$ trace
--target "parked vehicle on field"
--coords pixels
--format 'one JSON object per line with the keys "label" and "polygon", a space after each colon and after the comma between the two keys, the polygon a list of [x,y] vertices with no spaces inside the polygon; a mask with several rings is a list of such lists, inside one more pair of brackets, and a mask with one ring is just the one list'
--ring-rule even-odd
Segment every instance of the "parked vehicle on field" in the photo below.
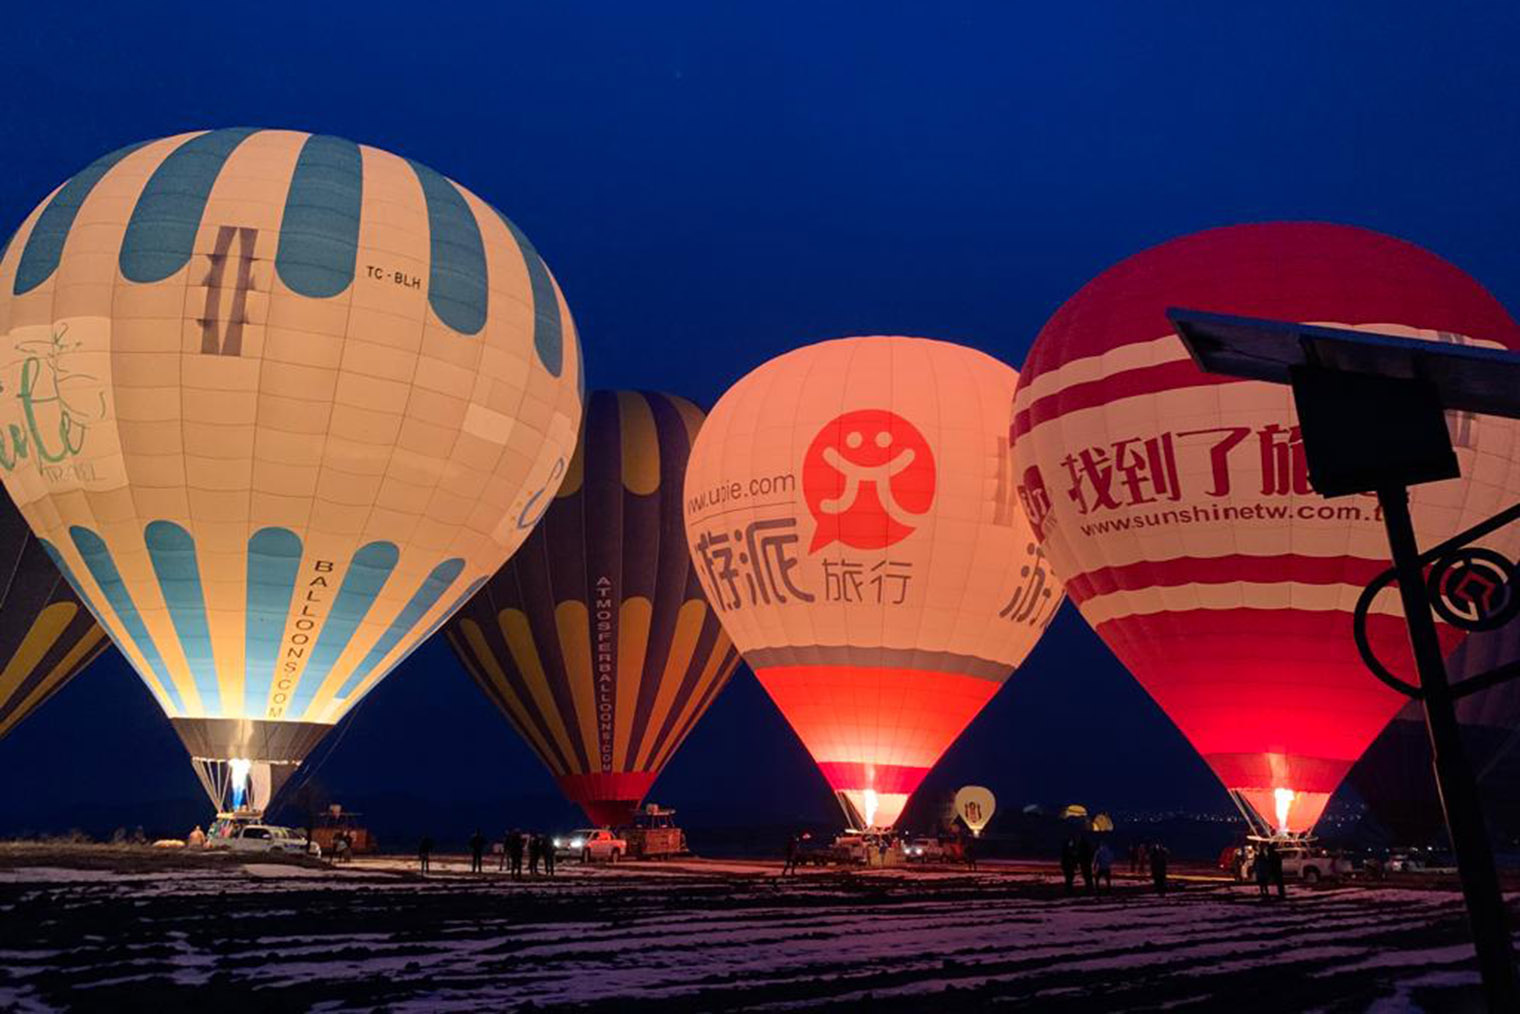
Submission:
{"label": "parked vehicle on field", "polygon": [[581,829],[553,840],[556,855],[579,860],[586,863],[601,861],[615,863],[629,854],[629,841],[609,829]]}
{"label": "parked vehicle on field", "polygon": [[796,864],[800,866],[827,866],[840,861],[833,844],[813,835],[804,835],[798,842],[798,848]]}
{"label": "parked vehicle on field", "polygon": [[905,855],[902,841],[890,833],[866,832],[847,830],[835,838],[832,848],[838,863],[870,866],[895,865],[904,861]]}
{"label": "parked vehicle on field", "polygon": [[674,822],[675,810],[649,804],[634,814],[634,824],[620,830],[628,845],[626,856],[630,858],[656,858],[686,855],[688,851],[685,833]]}
{"label": "parked vehicle on field", "polygon": [[[1308,843],[1288,843],[1277,844],[1285,879],[1300,879],[1307,884],[1315,884],[1322,880],[1337,879],[1351,874],[1354,870],[1354,862],[1325,849]],[[1263,853],[1263,843],[1253,842],[1238,864],[1238,878],[1248,882],[1255,878],[1255,864]]]}
{"label": "parked vehicle on field", "polygon": [[1456,872],[1455,858],[1449,852],[1425,848],[1413,848],[1408,850],[1400,850],[1390,853],[1384,863],[1384,869],[1390,872],[1408,873],[1452,874]]}
{"label": "parked vehicle on field", "polygon": [[267,824],[249,823],[238,827],[228,836],[215,838],[208,841],[208,847],[228,849],[235,852],[276,853],[321,856],[321,847],[317,843],[308,841],[304,835],[290,828]]}
{"label": "parked vehicle on field", "polygon": [[903,843],[903,850],[905,861],[925,863],[946,861],[951,858],[950,851],[939,838],[928,836],[917,836],[906,839]]}

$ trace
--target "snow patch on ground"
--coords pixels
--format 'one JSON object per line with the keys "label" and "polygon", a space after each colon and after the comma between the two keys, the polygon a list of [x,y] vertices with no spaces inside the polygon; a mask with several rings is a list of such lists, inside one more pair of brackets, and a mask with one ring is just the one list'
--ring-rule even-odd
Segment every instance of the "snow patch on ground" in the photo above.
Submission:
{"label": "snow patch on ground", "polygon": [[[1100,898],[1063,898],[1048,874],[998,869],[967,872],[896,869],[777,877],[775,864],[686,862],[587,867],[566,863],[556,877],[517,882],[495,873],[471,876],[462,862],[439,862],[425,879],[403,858],[322,869],[267,862],[125,874],[42,866],[0,873],[0,908],[39,905],[49,918],[24,932],[0,930],[0,1009],[50,1009],[77,995],[100,1007],[145,988],[195,989],[198,1006],[245,1002],[250,989],[269,988],[282,1004],[313,1009],[512,1010],[531,1000],[541,1010],[588,1003],[653,1005],[672,1014],[701,1010],[801,1010],[827,1003],[892,1004],[883,1011],[980,1009],[989,998],[1019,1006],[1090,1004],[1096,1009],[1207,1009],[1215,996],[1283,995],[1283,1009],[1347,1009],[1336,999],[1384,994],[1377,1014],[1400,1011],[1430,990],[1466,990],[1474,980],[1459,896],[1452,892],[1356,887],[1296,892],[1285,902],[1260,903],[1251,887],[1193,885],[1162,898],[1133,886]],[[219,930],[218,906],[238,932]]]}

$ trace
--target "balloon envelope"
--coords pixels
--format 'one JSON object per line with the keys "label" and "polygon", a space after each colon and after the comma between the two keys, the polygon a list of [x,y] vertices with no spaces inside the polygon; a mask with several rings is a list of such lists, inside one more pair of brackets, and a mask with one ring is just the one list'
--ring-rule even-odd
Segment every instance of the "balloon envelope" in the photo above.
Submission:
{"label": "balloon envelope", "polygon": [[[1439,341],[1479,341],[1516,348],[1517,328],[1497,301],[1454,266],[1408,243],[1361,229],[1315,224],[1267,224],[1219,229],[1177,239],[1130,258],[1088,284],[1052,316],[1031,349],[1016,398],[1013,435],[1022,501],[1057,573],[1086,618],[1237,797],[1279,831],[1311,829],[1342,776],[1405,701],[1369,674],[1352,644],[1352,610],[1365,584],[1389,565],[1389,549],[1373,498],[1324,499],[1311,490],[1290,388],[1201,373],[1163,315],[1173,307],[1372,329]],[[1520,490],[1514,422],[1452,414],[1450,424],[1463,478],[1413,489],[1415,523],[1424,546],[1514,503]],[[1368,629],[1379,655],[1409,672],[1407,636],[1394,592],[1375,602]],[[1448,626],[1442,635],[1449,650],[1461,636]]]}
{"label": "balloon envelope", "polygon": [[685,547],[680,502],[688,455],[704,414],[685,398],[628,391],[596,391],[589,398],[580,441],[563,485],[525,545],[448,624],[447,636],[467,670],[549,768],[563,791],[597,825],[626,824],[669,758],[726,683],[740,659],[704,598]]}
{"label": "balloon envelope", "polygon": [[110,646],[105,634],[82,605],[14,506],[5,498],[0,496],[0,572],[7,576],[0,590],[0,739]]}
{"label": "balloon envelope", "polygon": [[958,790],[954,800],[954,806],[957,815],[975,835],[979,835],[995,814],[995,797],[989,789],[981,786],[968,785]]}
{"label": "balloon envelope", "polygon": [[[1440,840],[1445,834],[1444,814],[1433,774],[1431,748],[1422,704],[1412,701],[1400,711],[1352,768],[1348,780],[1367,807],[1373,819],[1401,845],[1428,845]],[[1512,840],[1520,831],[1520,681],[1510,681],[1458,700],[1456,707],[1465,753],[1476,778],[1490,832]],[[1477,676],[1520,658],[1520,623],[1511,622],[1500,629],[1471,634],[1447,661],[1452,683]]]}
{"label": "balloon envelope", "polygon": [[890,827],[929,769],[1028,654],[1062,599],[1016,503],[1007,444],[1007,406],[1018,376],[1010,368],[979,352],[949,343],[907,337],[861,337],[819,343],[782,355],[746,375],[719,400],[697,439],[686,481],[686,535],[704,587],[736,645],[819,765],[855,826]]}
{"label": "balloon envelope", "polygon": [[515,550],[565,471],[580,415],[578,344],[557,288],[532,246],[491,206],[430,169],[371,147],[291,131],[236,129],[183,134],[104,155],[58,189],[28,217],[0,260],[0,477],[34,531],[172,719],[213,797],[262,805],[321,735]]}

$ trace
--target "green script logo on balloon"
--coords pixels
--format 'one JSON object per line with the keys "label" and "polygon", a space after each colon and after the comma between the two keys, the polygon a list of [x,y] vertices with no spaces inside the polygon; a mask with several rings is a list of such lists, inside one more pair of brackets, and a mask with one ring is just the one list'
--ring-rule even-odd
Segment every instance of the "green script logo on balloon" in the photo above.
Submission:
{"label": "green script logo on balloon", "polygon": [[[0,397],[13,396],[20,404],[24,425],[10,424],[0,435],[0,468],[12,472],[29,457],[44,475],[54,479],[62,474],[61,464],[77,457],[83,449],[89,426],[105,417],[105,394],[97,389],[93,394],[99,406],[92,405],[89,391],[80,391],[81,386],[99,388],[96,376],[75,370],[70,363],[81,343],[67,341],[67,324],[53,329],[49,338],[17,342],[16,349],[23,355],[15,388],[0,381]],[[72,462],[68,467],[71,472],[93,471],[91,465]],[[90,478],[90,474],[79,474],[80,478]]]}

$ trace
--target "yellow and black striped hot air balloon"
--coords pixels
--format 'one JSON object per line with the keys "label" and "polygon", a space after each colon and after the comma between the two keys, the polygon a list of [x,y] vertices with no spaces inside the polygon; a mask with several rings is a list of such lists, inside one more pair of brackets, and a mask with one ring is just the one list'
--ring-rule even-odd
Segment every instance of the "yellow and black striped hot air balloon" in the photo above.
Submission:
{"label": "yellow and black striped hot air balloon", "polygon": [[0,498],[0,597],[0,739],[108,647],[107,638],[88,611],[83,608],[19,513],[4,498]]}
{"label": "yellow and black striped hot air balloon", "polygon": [[598,826],[626,823],[665,764],[738,665],[738,656],[705,599],[685,545],[681,504],[688,453],[705,415],[694,404],[678,397],[630,391],[597,391],[590,394],[581,439],[560,492],[525,545],[449,623],[446,634],[468,671],[554,774],[563,792]]}
{"label": "yellow and black striped hot air balloon", "polygon": [[424,165],[342,139],[281,130],[225,129],[152,140],[103,156],[42,201],[0,255],[0,478],[42,544],[169,714],[214,801],[262,807],[324,733],[500,566],[525,537],[565,474],[582,413],[579,345],[558,288],[535,250],[511,223],[478,197]]}

